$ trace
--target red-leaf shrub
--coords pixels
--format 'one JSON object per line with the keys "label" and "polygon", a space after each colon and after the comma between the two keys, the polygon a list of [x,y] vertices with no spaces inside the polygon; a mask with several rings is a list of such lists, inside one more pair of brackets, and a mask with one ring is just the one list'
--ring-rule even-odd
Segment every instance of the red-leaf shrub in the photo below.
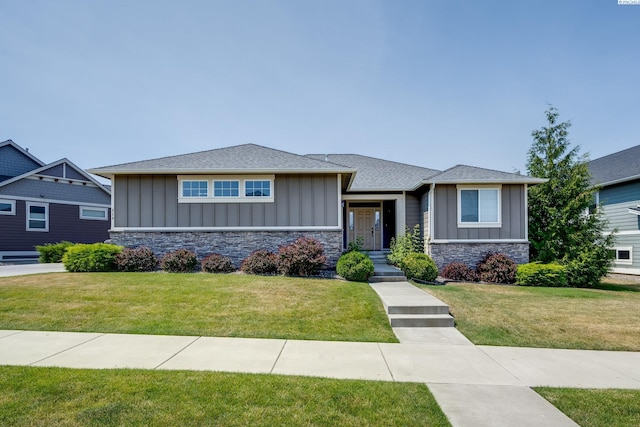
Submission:
{"label": "red-leaf shrub", "polygon": [[478,277],[476,272],[472,269],[466,265],[462,263],[455,262],[449,264],[445,266],[441,273],[441,276],[448,279],[460,281],[473,282],[478,281]]}
{"label": "red-leaf shrub", "polygon": [[203,272],[210,273],[230,273],[235,271],[236,269],[232,262],[230,258],[223,256],[219,254],[211,254],[203,259],[201,263],[201,268]]}
{"label": "red-leaf shrub", "polygon": [[163,255],[161,262],[161,267],[164,271],[178,273],[182,273],[193,272],[198,263],[196,255],[191,251],[184,249],[180,249]]}
{"label": "red-leaf shrub", "polygon": [[149,248],[145,247],[138,247],[136,248],[125,248],[116,256],[115,261],[117,267],[119,271],[128,272],[148,272],[156,270],[159,262],[157,258]]}
{"label": "red-leaf shrub", "polygon": [[240,268],[245,274],[262,275],[268,275],[277,273],[278,265],[278,256],[271,252],[264,250],[257,250],[250,254],[242,263]]}
{"label": "red-leaf shrub", "polygon": [[477,264],[477,272],[480,280],[489,283],[497,283],[510,284],[515,283],[517,271],[517,264],[505,254],[488,252],[483,257]]}
{"label": "red-leaf shrub", "polygon": [[306,237],[301,237],[291,244],[279,247],[278,258],[278,273],[288,276],[308,276],[317,274],[320,269],[326,264],[326,258],[323,245],[318,241],[312,238]]}

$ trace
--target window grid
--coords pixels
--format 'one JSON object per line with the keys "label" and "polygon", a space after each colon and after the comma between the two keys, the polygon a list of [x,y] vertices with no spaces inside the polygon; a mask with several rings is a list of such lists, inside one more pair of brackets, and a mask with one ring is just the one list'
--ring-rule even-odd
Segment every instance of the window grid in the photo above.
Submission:
{"label": "window grid", "polygon": [[251,180],[247,180],[245,183],[245,197],[271,197],[270,181],[266,180],[261,180],[257,181]]}
{"label": "window grid", "polygon": [[208,181],[182,181],[182,197],[208,197]]}
{"label": "window grid", "polygon": [[215,180],[214,183],[214,197],[239,197],[239,181],[219,181]]}

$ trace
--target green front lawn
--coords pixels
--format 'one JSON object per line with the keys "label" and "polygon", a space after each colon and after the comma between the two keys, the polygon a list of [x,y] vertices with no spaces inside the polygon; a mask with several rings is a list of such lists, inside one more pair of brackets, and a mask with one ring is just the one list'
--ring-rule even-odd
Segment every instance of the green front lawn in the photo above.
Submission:
{"label": "green front lawn", "polygon": [[450,284],[443,286],[421,286],[426,290],[448,304],[456,320],[456,327],[475,344],[488,345],[581,349],[640,351],[640,284],[628,284],[605,283],[594,289],[519,287],[513,286],[470,284]]}
{"label": "green front lawn", "polygon": [[533,389],[567,415],[582,427],[635,427],[640,426],[640,390],[629,390],[609,389],[605,390],[595,389],[576,389],[540,387]]}
{"label": "green front lawn", "polygon": [[425,385],[420,384],[339,380],[261,375],[174,371],[120,370],[87,370],[23,367],[0,367],[0,425],[15,426],[217,426],[370,426],[451,426]]}
{"label": "green front lawn", "polygon": [[219,275],[207,274],[128,273],[63,273],[2,278],[0,285],[0,329],[103,332],[166,335],[188,335],[382,342],[397,342],[380,301],[368,284],[336,280],[254,276],[238,274]]}

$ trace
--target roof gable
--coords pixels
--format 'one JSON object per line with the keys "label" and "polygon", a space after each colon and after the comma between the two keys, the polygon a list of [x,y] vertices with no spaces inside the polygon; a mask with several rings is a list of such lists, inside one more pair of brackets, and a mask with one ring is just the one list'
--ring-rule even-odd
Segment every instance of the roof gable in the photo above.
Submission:
{"label": "roof gable", "polygon": [[640,145],[639,145],[590,161],[588,165],[592,178],[592,184],[597,185],[605,185],[633,180],[640,178]]}
{"label": "roof gable", "polygon": [[0,142],[0,183],[11,178],[21,175],[44,165],[44,163],[11,140]]}
{"label": "roof gable", "polygon": [[128,163],[91,169],[89,171],[100,176],[109,177],[115,174],[135,173],[140,174],[167,173],[225,173],[294,172],[299,173],[322,172],[353,172],[349,168],[329,162],[320,161],[307,157],[254,144],[246,144],[187,154],[154,159]]}
{"label": "roof gable", "polygon": [[511,183],[534,184],[543,183],[548,180],[539,178],[535,178],[523,175],[464,165],[457,165],[433,177],[430,181],[436,184],[451,183]]}
{"label": "roof gable", "polygon": [[340,164],[358,170],[350,187],[350,191],[373,191],[414,190],[424,182],[441,171],[422,167],[355,154],[310,154],[306,156],[318,160],[325,159],[330,162]]}

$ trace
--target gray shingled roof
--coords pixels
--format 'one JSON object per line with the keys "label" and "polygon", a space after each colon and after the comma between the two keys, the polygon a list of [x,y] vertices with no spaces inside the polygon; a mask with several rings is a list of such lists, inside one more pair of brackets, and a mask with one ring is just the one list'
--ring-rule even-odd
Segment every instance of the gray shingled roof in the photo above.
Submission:
{"label": "gray shingled roof", "polygon": [[161,173],[199,173],[272,172],[353,172],[349,168],[328,162],[320,161],[303,156],[253,144],[246,144],[187,154],[90,169],[89,172],[106,178],[119,173],[138,173],[142,174]]}
{"label": "gray shingled roof", "polygon": [[617,182],[622,182],[640,177],[640,145],[590,161],[588,164],[592,177],[592,184],[597,185],[609,184]]}
{"label": "gray shingled roof", "polygon": [[411,190],[417,188],[423,181],[429,179],[441,171],[385,160],[354,154],[309,154],[307,157],[319,160],[327,159],[329,162],[347,166],[357,170],[353,183],[351,184],[350,191],[370,191]]}
{"label": "gray shingled roof", "polygon": [[457,165],[433,177],[430,181],[437,184],[441,183],[511,183],[534,184],[546,182],[546,179],[535,178],[523,175],[464,165]]}

